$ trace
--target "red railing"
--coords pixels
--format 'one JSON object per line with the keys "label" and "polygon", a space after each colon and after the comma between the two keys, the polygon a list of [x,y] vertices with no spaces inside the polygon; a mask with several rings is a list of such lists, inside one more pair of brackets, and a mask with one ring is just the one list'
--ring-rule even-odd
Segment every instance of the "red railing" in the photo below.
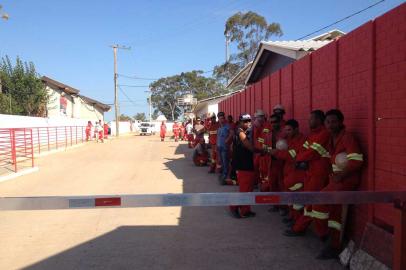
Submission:
{"label": "red railing", "polygon": [[34,168],[34,153],[40,154],[43,152],[62,149],[84,142],[86,139],[85,130],[86,126],[60,126],[56,127],[43,127],[21,128],[4,128],[0,129],[0,167],[9,169],[17,172],[19,168],[18,163],[20,166],[27,166],[27,162]]}
{"label": "red railing", "polygon": [[34,146],[33,142],[32,129],[26,128],[13,128],[11,129],[0,129],[0,166],[9,169],[14,170],[16,173],[18,170],[18,164],[34,167]]}

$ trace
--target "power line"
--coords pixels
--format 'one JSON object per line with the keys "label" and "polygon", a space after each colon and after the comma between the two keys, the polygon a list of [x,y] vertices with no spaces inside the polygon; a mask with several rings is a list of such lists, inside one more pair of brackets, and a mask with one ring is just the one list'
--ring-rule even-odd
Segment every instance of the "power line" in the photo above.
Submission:
{"label": "power line", "polygon": [[127,100],[135,106],[136,106],[136,107],[140,105],[138,105],[129,97],[121,87],[122,86],[118,85],[120,91],[127,99]]}
{"label": "power line", "polygon": [[130,87],[141,88],[150,87],[147,85],[132,85],[120,84],[119,86],[126,87]]}
{"label": "power line", "polygon": [[118,74],[119,77],[130,78],[128,79],[143,80],[160,80],[156,78],[146,78],[134,76],[130,76],[121,74]]}
{"label": "power line", "polygon": [[348,19],[365,11],[375,6],[384,2],[386,0],[381,0],[363,9],[356,12],[341,19],[328,25],[317,30],[313,32],[301,37],[295,40],[300,40],[317,33],[330,27]]}

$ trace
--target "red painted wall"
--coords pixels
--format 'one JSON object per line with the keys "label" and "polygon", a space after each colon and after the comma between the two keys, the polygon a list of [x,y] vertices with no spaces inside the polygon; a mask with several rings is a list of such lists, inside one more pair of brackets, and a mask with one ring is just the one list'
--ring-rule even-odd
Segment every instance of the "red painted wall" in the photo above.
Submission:
{"label": "red painted wall", "polygon": [[[406,3],[372,21],[365,24],[339,39],[248,87],[241,94],[240,105],[236,105],[235,114],[245,111],[251,113],[260,108],[270,113],[273,106],[280,103],[286,107],[286,119],[293,117],[300,122],[302,131],[308,132],[307,121],[310,112],[315,109],[327,110],[333,108],[338,108],[344,112],[347,129],[355,134],[359,141],[366,158],[366,162],[359,190],[406,190],[406,34]],[[352,206],[350,211],[348,232],[351,237],[359,242],[367,220],[386,228],[393,225],[395,216],[391,205]]]}

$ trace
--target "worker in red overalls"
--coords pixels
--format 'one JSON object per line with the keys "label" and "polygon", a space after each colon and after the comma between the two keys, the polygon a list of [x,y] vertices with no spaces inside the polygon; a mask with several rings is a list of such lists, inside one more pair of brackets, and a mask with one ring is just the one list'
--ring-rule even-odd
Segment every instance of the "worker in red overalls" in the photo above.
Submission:
{"label": "worker in red overalls", "polygon": [[206,144],[204,138],[200,138],[199,141],[195,147],[193,154],[193,161],[196,166],[206,166],[209,160],[209,153],[208,153]]}
{"label": "worker in red overalls", "polygon": [[186,128],[186,132],[187,136],[188,146],[189,148],[193,148],[192,143],[194,139],[193,128],[193,126],[191,120],[188,120],[185,127]]}
{"label": "worker in red overalls", "polygon": [[103,133],[104,135],[104,130],[103,125],[101,120],[100,120],[96,123],[95,128],[95,136],[97,136],[96,139],[97,143],[100,140],[103,144],[104,142],[104,138]]}
{"label": "worker in red overalls", "polygon": [[161,141],[163,142],[165,138],[166,134],[167,126],[166,128],[165,121],[162,121],[160,128],[160,133]]}
{"label": "worker in red overalls", "polygon": [[91,130],[93,126],[91,121],[88,121],[88,123],[85,130],[86,138],[86,142],[87,140],[88,142],[91,137]]}
{"label": "worker in red overalls", "polygon": [[[330,140],[330,134],[324,126],[325,115],[323,111],[319,110],[315,110],[311,112],[309,123],[311,132],[307,139],[303,145],[303,149],[296,155],[296,165],[298,169],[306,170],[306,176],[304,184],[304,191],[321,191],[327,184],[329,175],[331,170],[330,157],[328,150],[328,144]],[[312,205],[306,205],[304,208],[304,213],[296,221],[292,228],[285,231],[284,236],[302,236],[312,221]]]}
{"label": "worker in red overalls", "polygon": [[[284,165],[284,161],[271,156],[269,173],[268,177],[270,184],[270,190],[273,192],[279,192],[284,191],[283,171]],[[271,148],[274,149],[284,150],[287,146],[286,139],[285,141],[286,136],[282,128],[282,124],[281,120],[280,115],[276,114],[272,114],[269,119],[269,123],[272,127],[271,134],[271,142],[272,140]],[[273,206],[270,210],[274,212],[278,212],[282,216],[286,216],[288,213],[288,207],[281,205],[279,206]],[[285,146],[281,148],[280,145]]]}
{"label": "worker in red overalls", "polygon": [[209,134],[209,143],[211,147],[211,159],[209,173],[215,173],[218,161],[217,156],[217,131],[220,125],[219,124],[216,120],[216,116],[217,115],[213,114],[210,119],[210,122],[207,128],[206,128]]}
{"label": "worker in red overalls", "polygon": [[[254,148],[258,150],[262,150],[264,141],[261,135],[264,127],[265,119],[265,114],[262,109],[257,109],[254,115],[255,118],[252,129],[252,137]],[[260,180],[260,174],[259,170],[260,164],[260,155],[258,152],[254,154],[254,170],[255,176],[254,181],[256,185],[259,184]]]}
{"label": "worker in red overalls", "polygon": [[259,149],[263,149],[266,153],[259,156],[259,190],[262,192],[267,192],[271,191],[270,178],[269,180],[271,161],[271,157],[268,153],[271,148],[272,150],[272,126],[266,119],[263,125],[263,128],[258,138],[256,147]]}
{"label": "worker in red overalls", "polygon": [[175,142],[178,142],[179,138],[180,130],[180,128],[177,122],[177,121],[174,121],[174,123],[172,127],[173,135],[174,133],[174,138]]}
{"label": "worker in red overalls", "polygon": [[107,139],[108,139],[108,135],[109,127],[107,123],[104,123],[103,127],[104,129],[104,138]]}
{"label": "worker in red overalls", "polygon": [[184,124],[185,123],[181,123],[179,128],[180,130],[180,140],[184,141],[186,137],[185,138],[186,134],[185,135],[186,131],[185,133],[186,130]]}
{"label": "worker in red overalls", "polygon": [[[326,113],[325,125],[331,136],[328,145],[328,149],[331,157],[330,159],[332,166],[332,172],[329,177],[329,184],[320,191],[322,192],[352,191],[357,189],[360,179],[360,174],[363,161],[363,156],[358,143],[352,134],[345,129],[344,123],[344,116],[341,111],[334,109]],[[330,259],[337,258],[341,250],[341,242],[343,237],[344,227],[342,220],[345,219],[346,211],[343,210],[343,205],[313,205],[312,215],[315,225],[315,231],[321,239],[325,239],[330,238],[329,243],[316,258],[320,259]],[[345,210],[348,208],[344,207]]]}
{"label": "worker in red overalls", "polygon": [[[284,160],[283,175],[284,191],[289,192],[298,192],[303,190],[304,180],[306,175],[305,171],[297,169],[295,166],[297,154],[301,151],[305,142],[305,136],[299,132],[299,125],[297,121],[293,119],[289,119],[291,120],[286,121],[284,131],[286,135],[287,143],[287,148],[283,150],[284,146],[279,146],[275,149],[272,149],[270,152],[272,156],[279,160]],[[282,221],[287,224],[289,223],[292,224],[301,216],[304,205],[294,204],[289,206],[289,216]]]}

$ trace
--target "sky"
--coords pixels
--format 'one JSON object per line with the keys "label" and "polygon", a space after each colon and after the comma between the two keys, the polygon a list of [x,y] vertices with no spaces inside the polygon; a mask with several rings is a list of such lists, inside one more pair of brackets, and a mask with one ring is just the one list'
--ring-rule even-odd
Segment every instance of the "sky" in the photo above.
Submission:
{"label": "sky", "polygon": [[[107,104],[114,103],[113,60],[113,51],[111,45],[116,44],[131,47],[131,50],[118,50],[118,74],[144,79],[132,79],[120,76],[118,84],[137,86],[133,87],[122,86],[119,95],[121,113],[132,116],[139,112],[148,113],[147,94],[149,84],[155,79],[193,70],[209,71],[205,75],[210,76],[214,66],[223,63],[225,59],[225,50],[224,25],[227,18],[238,12],[253,11],[265,17],[269,23],[274,22],[280,23],[284,35],[270,40],[295,40],[375,3],[380,0],[313,0],[309,1],[267,0],[207,0],[203,1],[179,0],[164,1],[152,0],[148,1],[72,0],[68,1],[40,0],[0,0],[0,4],[10,17],[9,21],[0,21],[0,57],[8,56],[14,60],[18,56],[24,61],[32,61],[40,75],[45,75],[80,90],[82,94]],[[315,35],[337,28],[347,33],[404,2],[400,0],[387,0],[366,11]],[[105,115],[108,121],[114,118],[114,108]]]}

